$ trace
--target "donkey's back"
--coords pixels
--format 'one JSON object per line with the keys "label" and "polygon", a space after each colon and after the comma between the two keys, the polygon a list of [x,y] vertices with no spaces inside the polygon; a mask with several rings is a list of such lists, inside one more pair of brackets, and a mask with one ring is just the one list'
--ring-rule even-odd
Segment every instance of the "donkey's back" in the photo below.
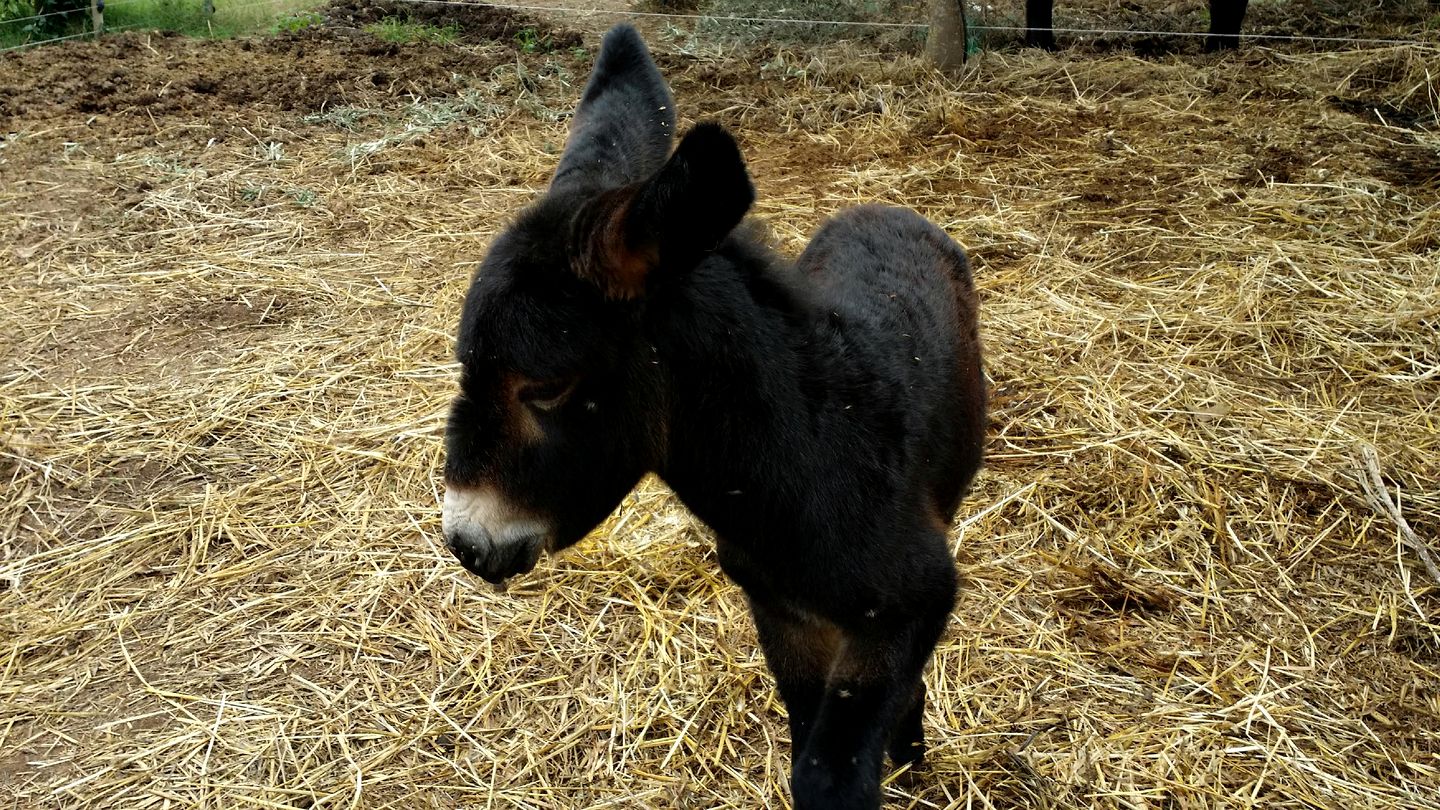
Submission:
{"label": "donkey's back", "polygon": [[850,374],[872,380],[871,409],[893,410],[901,428],[892,439],[905,446],[904,462],[913,477],[909,483],[930,489],[937,518],[949,522],[980,463],[985,429],[985,386],[981,369],[976,296],[965,251],[942,230],[912,210],[864,204],[838,214],[822,227],[798,262],[801,270],[816,286],[822,304],[830,310],[832,329],[843,334],[844,349],[836,354],[835,363],[851,366]]}

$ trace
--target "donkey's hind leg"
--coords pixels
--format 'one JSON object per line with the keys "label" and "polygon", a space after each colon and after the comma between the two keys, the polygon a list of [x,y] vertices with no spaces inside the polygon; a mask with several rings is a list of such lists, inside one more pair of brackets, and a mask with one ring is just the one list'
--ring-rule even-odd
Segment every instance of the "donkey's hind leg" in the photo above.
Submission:
{"label": "donkey's hind leg", "polygon": [[838,628],[822,620],[806,618],[783,606],[769,603],[750,596],[750,606],[766,661],[777,682],[778,689],[787,709],[792,740],[792,752],[800,752],[806,744],[824,695],[826,679],[838,653],[841,635]]}
{"label": "donkey's hind leg", "polygon": [[926,751],[923,724],[923,717],[926,698],[926,687],[922,681],[917,687],[909,709],[903,713],[892,730],[888,745],[888,751],[891,761],[897,765],[917,765],[923,761]]}

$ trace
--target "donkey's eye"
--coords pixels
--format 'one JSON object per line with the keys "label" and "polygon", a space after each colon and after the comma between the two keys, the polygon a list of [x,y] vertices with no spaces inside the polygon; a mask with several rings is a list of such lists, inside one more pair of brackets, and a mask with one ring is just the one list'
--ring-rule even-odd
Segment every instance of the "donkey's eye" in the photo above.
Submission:
{"label": "donkey's eye", "polygon": [[538,410],[549,411],[559,407],[573,392],[578,382],[578,377],[564,377],[554,379],[529,382],[520,387],[517,394],[520,401]]}

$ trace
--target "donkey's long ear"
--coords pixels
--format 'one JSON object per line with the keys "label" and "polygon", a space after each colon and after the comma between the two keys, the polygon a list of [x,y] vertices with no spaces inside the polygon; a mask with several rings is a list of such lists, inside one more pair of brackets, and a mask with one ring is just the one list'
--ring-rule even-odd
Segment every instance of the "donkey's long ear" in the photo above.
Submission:
{"label": "donkey's long ear", "polygon": [[744,216],[756,196],[736,141],[721,125],[703,122],[688,133],[661,170],[646,182],[603,194],[582,210],[575,221],[578,260],[572,265],[578,274],[597,284],[611,298],[631,299],[641,297],[656,274],[673,275],[688,271],[723,241]]}
{"label": "donkey's long ear", "polygon": [[629,24],[620,24],[605,35],[598,58],[573,119],[567,146],[551,183],[552,191],[582,189],[597,191],[642,181],[660,168],[670,150],[676,120],[673,99],[637,30]]}

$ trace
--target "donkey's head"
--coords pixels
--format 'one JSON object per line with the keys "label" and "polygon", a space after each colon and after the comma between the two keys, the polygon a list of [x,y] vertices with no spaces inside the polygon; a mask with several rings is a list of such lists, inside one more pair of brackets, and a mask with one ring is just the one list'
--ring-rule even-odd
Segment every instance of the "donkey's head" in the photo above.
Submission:
{"label": "donkey's head", "polygon": [[699,125],[671,153],[674,101],[635,29],[623,24],[608,34],[573,121],[569,141],[547,192],[494,241],[467,294],[457,341],[462,380],[448,421],[443,528],[447,543],[466,568],[492,582],[532,569],[542,550],[555,551],[575,543],[610,513],[644,473],[655,467],[664,452],[667,386],[645,326],[655,292],[699,265],[739,222],[755,196],[736,143],[719,125]]}

